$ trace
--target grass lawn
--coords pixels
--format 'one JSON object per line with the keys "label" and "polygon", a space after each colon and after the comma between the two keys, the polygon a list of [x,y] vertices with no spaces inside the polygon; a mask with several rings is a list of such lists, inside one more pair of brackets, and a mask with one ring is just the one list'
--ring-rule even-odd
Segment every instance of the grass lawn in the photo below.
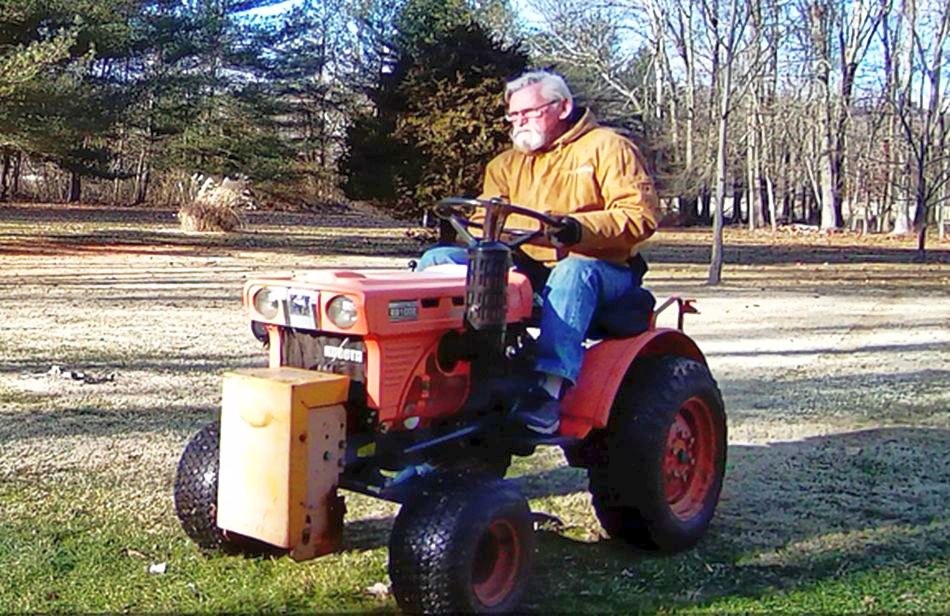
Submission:
{"label": "grass lawn", "polygon": [[[936,244],[930,264],[912,264],[913,239],[798,236],[728,230],[724,285],[705,288],[706,231],[663,232],[648,249],[652,266],[646,282],[660,298],[675,292],[698,298],[701,314],[687,320],[687,330],[704,350],[724,395],[730,424],[729,460],[722,500],[709,534],[694,550],[656,558],[604,539],[592,512],[583,470],[569,468],[556,448],[517,460],[508,474],[529,497],[532,509],[554,517],[540,527],[535,573],[523,608],[531,613],[765,613],[946,612],[950,596],[950,248]],[[189,437],[213,417],[220,402],[220,375],[224,370],[266,363],[239,307],[242,281],[262,270],[350,266],[401,267],[415,246],[398,224],[367,223],[362,215],[253,217],[250,231],[232,236],[194,236],[177,232],[171,214],[130,210],[24,206],[0,208],[0,446],[0,612],[397,612],[392,595],[367,590],[387,580],[387,540],[398,506],[350,493],[343,551],[313,561],[202,555],[178,527],[171,495],[177,459]],[[72,370],[115,378],[88,384],[62,376]]]}

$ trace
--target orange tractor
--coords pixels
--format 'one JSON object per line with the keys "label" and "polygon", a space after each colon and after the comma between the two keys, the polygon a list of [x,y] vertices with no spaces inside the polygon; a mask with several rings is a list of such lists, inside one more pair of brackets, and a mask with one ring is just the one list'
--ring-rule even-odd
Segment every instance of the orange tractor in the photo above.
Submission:
{"label": "orange tractor", "polygon": [[542,230],[505,229],[510,213],[532,217],[542,228],[560,223],[546,215],[495,200],[445,199],[434,210],[444,227],[468,243],[469,266],[436,266],[421,272],[314,270],[259,277],[246,282],[243,297],[255,334],[268,348],[269,368],[237,370],[224,375],[221,419],[198,432],[186,446],[179,463],[174,490],[176,513],[187,535],[206,551],[284,551],[297,560],[310,559],[340,548],[345,508],[339,488],[402,503],[389,542],[389,574],[397,603],[407,612],[503,612],[516,608],[530,572],[535,543],[532,512],[516,483],[503,478],[513,455],[531,455],[538,446],[561,446],[570,465],[587,469],[594,510],[607,534],[643,549],[670,553],[693,545],[706,531],[718,502],[726,458],[726,422],[721,395],[699,348],[682,330],[683,314],[694,311],[688,300],[671,299],[679,308],[678,328],[658,328],[651,295],[647,311],[613,320],[625,324],[588,341],[581,375],[562,403],[560,433],[543,437],[511,426],[507,416],[512,403],[530,377],[538,314],[531,281],[511,265],[520,245],[539,239]]}

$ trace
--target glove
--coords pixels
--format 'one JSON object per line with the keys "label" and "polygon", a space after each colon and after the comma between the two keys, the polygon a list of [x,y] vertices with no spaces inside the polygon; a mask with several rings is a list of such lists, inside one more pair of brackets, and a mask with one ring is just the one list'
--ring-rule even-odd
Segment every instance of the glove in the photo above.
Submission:
{"label": "glove", "polygon": [[566,216],[562,216],[559,221],[562,226],[557,228],[549,227],[545,234],[550,243],[557,248],[562,248],[576,244],[580,242],[582,235],[582,226],[576,219]]}

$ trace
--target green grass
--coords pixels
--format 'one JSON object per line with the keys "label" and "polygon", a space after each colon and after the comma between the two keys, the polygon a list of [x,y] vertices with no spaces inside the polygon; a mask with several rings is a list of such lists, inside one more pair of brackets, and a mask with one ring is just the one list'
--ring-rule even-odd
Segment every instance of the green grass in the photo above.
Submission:
{"label": "green grass", "polygon": [[[699,285],[705,278],[705,253],[690,232],[658,244],[652,272],[660,293],[693,293],[712,300],[689,326],[713,344],[712,358],[729,407],[731,443],[723,497],[710,533],[688,553],[658,559],[600,539],[582,472],[565,468],[558,452],[547,449],[514,465],[533,508],[561,520],[540,530],[537,562],[523,608],[534,613],[815,613],[946,612],[950,603],[950,427],[945,380],[944,314],[947,250],[935,265],[898,263],[884,246],[881,262],[840,263],[854,251],[825,246],[776,247],[759,235],[741,256],[767,265],[733,266],[717,294]],[[125,224],[107,212],[82,224],[59,219],[59,209],[44,209],[0,225],[0,281],[12,289],[0,303],[3,326],[17,335],[0,337],[4,366],[0,373],[0,613],[181,612],[397,612],[392,596],[376,599],[365,589],[387,579],[387,543],[395,508],[365,497],[346,494],[349,511],[342,552],[309,562],[201,555],[175,520],[171,491],[176,462],[186,439],[219,408],[221,371],[264,360],[236,303],[246,272],[306,266],[336,267],[372,257],[374,265],[402,266],[404,259],[381,260],[414,247],[399,229],[364,229],[365,215],[353,218],[359,229],[334,229],[322,214],[309,226],[273,227],[227,237],[177,234],[174,219]],[[854,322],[828,322],[820,312],[724,313],[729,304],[802,289],[830,294],[855,313]],[[799,365],[768,347],[752,367],[744,341],[758,330],[774,337],[808,335],[817,324],[829,333],[815,345],[836,351]],[[118,371],[115,382],[89,385],[43,375],[53,364],[97,374]],[[917,304],[894,304],[886,315],[861,298],[903,297],[909,293],[928,294]],[[812,278],[788,263],[814,261],[816,249],[833,258]],[[896,343],[887,333],[919,333],[909,346]],[[149,566],[165,563],[165,573],[149,574]],[[716,353],[715,344],[729,338],[734,344]]]}
{"label": "green grass", "polygon": [[[170,511],[154,509],[131,516],[121,501],[128,489],[104,481],[54,478],[47,481],[3,485],[0,498],[16,515],[7,517],[0,526],[0,610],[16,612],[71,612],[289,611],[374,610],[387,607],[364,592],[365,588],[385,578],[386,551],[379,549],[346,552],[301,565],[286,558],[207,557],[200,553],[177,527]],[[149,574],[149,566],[165,563],[164,574]]]}
{"label": "green grass", "polygon": [[[367,526],[356,541],[348,540],[345,551],[303,564],[285,558],[252,558],[202,555],[181,532],[173,515],[167,478],[144,477],[142,486],[104,475],[68,473],[11,481],[0,486],[4,513],[0,527],[0,610],[7,612],[239,612],[256,611],[357,612],[396,611],[393,598],[375,599],[365,589],[386,579],[388,522]],[[549,481],[576,490],[568,495],[535,497],[532,508],[554,512],[565,525],[546,525],[540,532],[537,565],[524,608],[537,613],[578,613],[786,612],[807,613],[942,611],[950,604],[950,527],[946,520],[821,535],[770,548],[753,548],[748,540],[720,525],[694,550],[670,557],[652,557],[595,537],[578,472],[551,468],[555,474]],[[538,461],[521,461],[513,471],[531,473],[536,462],[548,467],[556,456],[543,454]],[[165,563],[165,574],[149,574],[149,565]],[[166,492],[141,501],[138,495],[144,491]],[[361,523],[350,522],[350,535]]]}

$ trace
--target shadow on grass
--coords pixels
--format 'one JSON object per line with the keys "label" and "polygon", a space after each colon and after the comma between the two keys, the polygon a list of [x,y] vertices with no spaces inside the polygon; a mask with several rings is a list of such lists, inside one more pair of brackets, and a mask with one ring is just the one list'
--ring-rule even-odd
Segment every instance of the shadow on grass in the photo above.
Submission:
{"label": "shadow on grass", "polygon": [[950,550],[950,527],[945,516],[945,504],[950,496],[950,431],[942,429],[884,428],[778,443],[766,447],[730,446],[727,477],[719,509],[708,536],[692,551],[662,558],[623,549],[613,541],[588,543],[554,532],[541,533],[537,573],[533,583],[539,599],[524,606],[539,613],[592,611],[627,612],[676,606],[688,609],[712,605],[719,599],[740,597],[755,598],[778,592],[805,590],[819,583],[883,569],[925,565]]}
{"label": "shadow on grass", "polygon": [[77,436],[116,437],[138,433],[156,433],[171,430],[189,434],[195,432],[202,426],[215,420],[220,410],[217,406],[185,406],[172,404],[159,408],[105,409],[94,406],[83,406],[60,411],[32,411],[28,413],[0,413],[0,447],[5,444],[29,439],[70,437]]}
{"label": "shadow on grass", "polygon": [[[782,592],[805,591],[815,585],[883,569],[922,566],[945,555],[950,547],[950,526],[945,517],[945,504],[950,498],[950,429],[884,428],[825,436],[763,446],[731,445],[727,477],[719,508],[708,535],[692,550],[667,557],[635,550],[617,541],[576,539],[569,530],[541,530],[534,577],[523,608],[534,613],[630,613],[674,607],[690,609],[716,605],[717,600],[754,599]],[[529,499],[586,492],[586,478],[580,469],[558,468],[515,478]],[[348,522],[344,550],[367,550],[385,546],[393,523],[392,517]]]}
{"label": "shadow on grass", "polygon": [[361,230],[354,230],[345,236],[281,231],[253,231],[229,234],[200,235],[139,229],[112,228],[83,233],[31,233],[20,239],[8,238],[0,242],[0,255],[16,255],[51,256],[69,254],[122,253],[173,256],[234,250],[249,251],[278,251],[290,254],[312,255],[413,256],[419,251],[419,243],[396,230],[384,235],[366,233]]}

